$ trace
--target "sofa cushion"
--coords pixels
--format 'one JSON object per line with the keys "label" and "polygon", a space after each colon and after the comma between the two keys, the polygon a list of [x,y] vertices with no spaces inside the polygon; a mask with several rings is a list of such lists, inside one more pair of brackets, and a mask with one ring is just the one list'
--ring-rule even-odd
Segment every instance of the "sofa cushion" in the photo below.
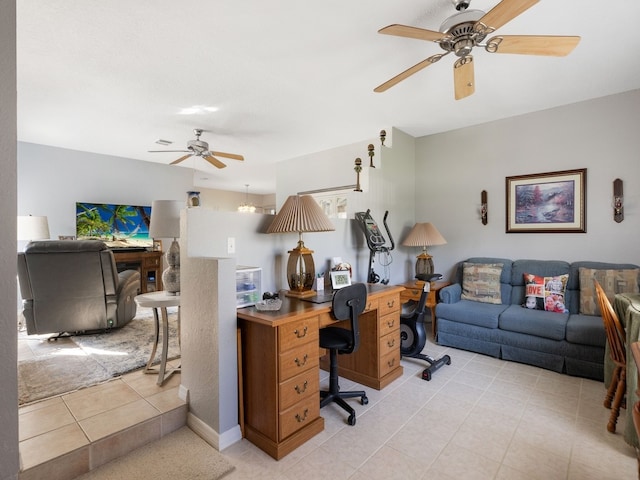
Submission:
{"label": "sofa cushion", "polygon": [[582,267],[579,268],[580,284],[580,313],[584,315],[600,315],[600,311],[597,300],[594,283],[594,278],[601,285],[611,303],[616,293],[638,293],[638,277],[640,269],[594,269]]}
{"label": "sofa cushion", "polygon": [[438,319],[445,318],[457,322],[470,325],[474,325],[491,329],[496,329],[498,326],[498,319],[500,315],[509,305],[501,305],[465,300],[460,300],[459,302],[451,304],[443,303],[436,304],[436,315]]}
{"label": "sofa cushion", "polygon": [[462,299],[485,303],[497,304],[501,304],[501,298],[500,277],[502,273],[503,264],[499,263],[484,264],[464,262],[463,266]]}
{"label": "sofa cushion", "polygon": [[[525,296],[526,288],[524,282],[524,274],[526,273],[546,277],[570,274],[570,265],[568,262],[555,260],[539,260],[524,259],[513,261],[511,273],[512,277],[510,281],[512,288],[511,297],[508,303],[519,305],[525,304]],[[565,302],[571,300],[569,290],[565,295]],[[569,276],[569,284],[572,280]]]}
{"label": "sofa cushion", "polygon": [[522,308],[518,305],[511,305],[499,316],[499,328],[503,330],[532,335],[539,337],[548,338],[554,340],[565,340],[566,326],[570,314],[562,313],[558,313]]}
{"label": "sofa cushion", "polygon": [[592,315],[575,314],[571,314],[567,323],[566,332],[566,340],[571,343],[582,345],[588,345],[605,348],[606,340],[606,335],[603,322],[601,317]]}
{"label": "sofa cushion", "polygon": [[528,273],[524,273],[525,293],[525,302],[524,306],[529,309],[544,310],[559,313],[569,313],[565,305],[565,291],[569,276],[568,274],[544,277]]}

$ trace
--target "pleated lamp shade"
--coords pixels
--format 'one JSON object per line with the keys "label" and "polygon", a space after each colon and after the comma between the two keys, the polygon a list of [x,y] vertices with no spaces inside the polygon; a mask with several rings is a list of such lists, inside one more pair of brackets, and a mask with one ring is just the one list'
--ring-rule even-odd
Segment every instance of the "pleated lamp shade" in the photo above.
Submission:
{"label": "pleated lamp shade", "polygon": [[416,264],[416,276],[423,274],[432,274],[434,267],[432,256],[427,253],[427,247],[429,246],[446,244],[447,242],[434,225],[430,223],[416,223],[411,231],[404,241],[402,245],[415,247],[416,246],[422,247],[422,253],[417,257]]}
{"label": "pleated lamp shade", "polygon": [[297,297],[304,297],[316,294],[312,289],[315,278],[315,267],[312,255],[313,251],[305,247],[302,237],[302,232],[317,232],[334,231],[335,227],[312,196],[304,195],[293,195],[288,197],[269,227],[266,233],[289,233],[296,232],[300,235],[297,247],[289,251],[289,259],[287,265],[287,279],[290,289],[287,295]]}

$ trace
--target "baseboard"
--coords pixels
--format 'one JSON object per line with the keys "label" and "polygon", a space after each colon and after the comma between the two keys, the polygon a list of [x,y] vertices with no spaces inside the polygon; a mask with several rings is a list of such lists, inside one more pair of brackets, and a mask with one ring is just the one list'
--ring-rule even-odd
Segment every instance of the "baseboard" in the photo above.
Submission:
{"label": "baseboard", "polygon": [[221,451],[233,444],[241,440],[242,436],[240,426],[238,425],[220,434],[211,427],[190,412],[187,414],[187,425],[198,435],[217,450]]}

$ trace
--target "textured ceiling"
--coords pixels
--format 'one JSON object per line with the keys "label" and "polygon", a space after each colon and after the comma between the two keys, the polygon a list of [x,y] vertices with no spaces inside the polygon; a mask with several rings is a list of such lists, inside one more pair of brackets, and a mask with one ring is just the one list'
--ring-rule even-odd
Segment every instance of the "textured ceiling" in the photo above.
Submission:
{"label": "textured ceiling", "polygon": [[[318,3],[295,0],[21,0],[17,1],[18,88],[18,140],[168,164],[182,154],[146,152],[155,149],[183,149],[198,127],[212,150],[243,154],[245,162],[223,159],[229,166],[218,171],[200,158],[190,158],[174,168],[193,168],[196,186],[241,191],[249,184],[251,193],[275,192],[273,163],[378,136],[379,129],[394,126],[416,137],[640,88],[639,40],[636,26],[640,13],[640,1],[624,0],[608,3],[599,0],[543,0],[496,31],[501,34],[579,35],[583,39],[567,58],[490,54],[482,49],[474,49],[476,94],[462,100],[454,101],[451,55],[383,93],[373,93],[373,88],[427,57],[442,51],[436,43],[377,34],[379,28],[396,23],[437,30],[444,19],[455,12],[451,0],[404,0],[400,1],[326,0]],[[470,8],[489,11],[499,0],[472,0]],[[195,106],[216,107],[217,111],[186,115],[180,110]],[[168,148],[154,144],[158,138],[175,142]]]}

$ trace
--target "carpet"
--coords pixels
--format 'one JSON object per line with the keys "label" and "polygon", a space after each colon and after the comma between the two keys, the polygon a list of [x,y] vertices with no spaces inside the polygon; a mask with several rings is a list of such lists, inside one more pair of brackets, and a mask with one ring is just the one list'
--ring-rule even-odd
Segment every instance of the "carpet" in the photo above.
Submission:
{"label": "carpet", "polygon": [[76,480],[117,480],[124,479],[147,480],[176,480],[180,479],[199,480],[218,480],[236,468],[223,455],[208,444],[188,427],[183,427],[160,439],[108,463],[77,478]]}
{"label": "carpet", "polygon": [[[37,344],[37,357],[18,362],[18,388],[20,405],[78,390],[107,381],[145,366],[151,354],[154,331],[154,321],[152,317],[135,318],[125,326],[105,333],[71,336],[72,345],[67,343],[63,348],[55,344],[64,340],[49,343],[46,339],[34,340]],[[180,356],[178,339],[177,314],[169,313],[169,359],[174,359]],[[155,361],[159,364],[162,345],[162,337],[156,353]],[[25,341],[31,341],[28,336]]]}

